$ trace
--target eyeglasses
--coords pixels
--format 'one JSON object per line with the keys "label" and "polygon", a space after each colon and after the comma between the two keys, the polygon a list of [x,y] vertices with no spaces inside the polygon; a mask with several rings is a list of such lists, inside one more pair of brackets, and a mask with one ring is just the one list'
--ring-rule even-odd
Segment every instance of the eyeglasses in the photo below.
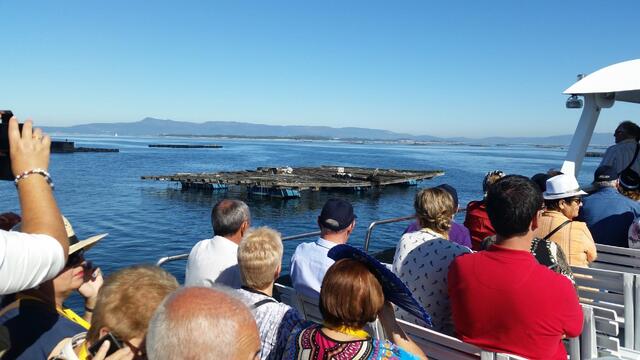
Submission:
{"label": "eyeglasses", "polygon": [[80,250],[69,255],[65,267],[74,267],[83,263],[84,261],[84,249],[80,249]]}
{"label": "eyeglasses", "polygon": [[582,202],[582,198],[571,198],[566,200],[568,201],[566,202],[571,202],[579,204],[583,203]]}

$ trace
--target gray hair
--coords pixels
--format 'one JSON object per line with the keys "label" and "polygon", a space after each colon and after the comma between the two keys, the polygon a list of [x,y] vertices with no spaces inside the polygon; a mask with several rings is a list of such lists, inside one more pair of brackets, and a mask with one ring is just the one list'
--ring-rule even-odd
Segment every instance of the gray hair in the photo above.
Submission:
{"label": "gray hair", "polygon": [[215,235],[224,236],[234,235],[240,228],[245,221],[250,222],[250,212],[247,204],[239,200],[225,199],[218,202],[212,209],[211,218],[213,229]]}
{"label": "gray hair", "polygon": [[607,181],[598,181],[593,183],[598,189],[607,188],[616,188],[618,181],[616,178],[615,180]]}
{"label": "gray hair", "polygon": [[[187,287],[178,290],[166,298],[156,310],[150,322],[146,337],[146,348],[148,360],[177,360],[181,359],[200,360],[210,359],[213,352],[219,359],[233,359],[236,355],[236,341],[247,321],[254,321],[250,312],[246,306],[232,295],[231,291],[219,287],[209,288]],[[184,299],[190,297],[196,300],[189,302]]]}

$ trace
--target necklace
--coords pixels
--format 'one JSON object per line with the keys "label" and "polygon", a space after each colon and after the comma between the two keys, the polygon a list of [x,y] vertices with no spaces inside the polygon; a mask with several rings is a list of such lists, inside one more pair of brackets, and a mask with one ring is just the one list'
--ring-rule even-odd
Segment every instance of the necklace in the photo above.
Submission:
{"label": "necklace", "polygon": [[346,326],[344,325],[336,327],[331,327],[324,323],[324,327],[337,332],[362,339],[366,339],[370,337],[368,333],[364,330]]}

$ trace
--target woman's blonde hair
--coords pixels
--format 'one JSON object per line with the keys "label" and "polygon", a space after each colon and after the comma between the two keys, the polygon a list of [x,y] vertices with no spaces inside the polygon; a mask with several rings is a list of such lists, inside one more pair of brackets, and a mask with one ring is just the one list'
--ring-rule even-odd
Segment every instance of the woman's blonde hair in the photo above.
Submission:
{"label": "woman's blonde hair", "polygon": [[428,228],[442,235],[443,237],[448,239],[448,233],[451,226],[452,220],[455,213],[453,197],[445,190],[440,188],[435,187],[423,189],[416,194],[414,205],[416,216],[422,228]]}
{"label": "woman's blonde hair", "polygon": [[243,238],[238,247],[237,258],[243,284],[248,287],[255,289],[263,289],[271,284],[274,280],[274,276],[277,270],[281,265],[283,253],[283,247],[280,233],[268,227],[260,227],[251,231]]}
{"label": "woman's blonde hair", "polygon": [[145,335],[151,318],[156,309],[166,296],[177,289],[179,285],[175,277],[157,266],[147,265],[138,265],[119,270],[107,278],[99,292],[87,338],[90,343],[95,343],[99,338],[101,328],[106,327],[116,336],[123,340],[129,340],[136,337]]}

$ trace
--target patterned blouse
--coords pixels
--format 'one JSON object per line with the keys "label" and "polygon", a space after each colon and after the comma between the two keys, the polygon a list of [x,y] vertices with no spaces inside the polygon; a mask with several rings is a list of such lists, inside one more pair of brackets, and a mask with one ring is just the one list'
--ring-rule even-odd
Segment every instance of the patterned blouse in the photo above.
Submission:
{"label": "patterned blouse", "polygon": [[[393,263],[392,270],[411,291],[413,295],[425,308],[432,318],[434,330],[450,335],[454,335],[454,330],[448,294],[447,281],[448,268],[453,259],[460,255],[473,252],[470,249],[442,238],[437,234],[427,229],[423,229],[415,232],[404,234],[397,245]],[[396,314],[400,319],[425,327],[425,323],[399,308]]]}
{"label": "patterned blouse", "polygon": [[389,341],[372,339],[349,341],[339,341],[329,337],[321,331],[322,326],[317,324],[300,331],[289,339],[283,360],[377,360],[409,360],[420,359],[417,356],[403,350]]}

